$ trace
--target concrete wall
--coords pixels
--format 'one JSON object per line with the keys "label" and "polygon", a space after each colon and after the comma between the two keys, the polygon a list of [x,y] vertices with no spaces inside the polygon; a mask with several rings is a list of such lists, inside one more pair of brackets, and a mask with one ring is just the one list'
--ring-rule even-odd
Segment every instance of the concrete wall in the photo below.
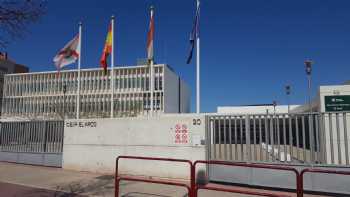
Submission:
{"label": "concrete wall", "polygon": [[333,85],[329,86],[320,86],[319,91],[320,105],[319,107],[321,112],[325,112],[325,96],[329,96],[346,95],[350,95],[350,85]]}
{"label": "concrete wall", "polygon": [[180,112],[182,113],[189,113],[190,111],[190,89],[188,85],[182,80],[180,80],[181,86],[180,95],[181,93]]}
{"label": "concrete wall", "polygon": [[167,113],[178,113],[179,111],[179,78],[169,67],[165,66],[164,69],[164,112]]}
{"label": "concrete wall", "polygon": [[[239,115],[258,114],[266,114],[268,110],[269,115],[270,114],[273,114],[275,110],[277,114],[278,113],[288,113],[288,106],[286,105],[277,105],[274,110],[274,108],[273,105],[269,105],[263,106],[264,105],[260,106],[218,106],[217,109],[217,113],[234,114]],[[290,110],[291,112],[296,108],[300,106],[298,105],[290,105]]]}
{"label": "concrete wall", "polygon": [[[154,117],[146,117],[115,119],[108,119],[70,120],[66,120],[65,125],[65,130],[63,156],[63,168],[68,169],[87,171],[113,173],[115,168],[115,158],[120,155],[144,156],[155,157],[165,157],[194,160],[205,159],[205,148],[200,142],[205,136],[204,116],[191,114],[179,115],[172,115],[168,114]],[[136,160],[130,161],[123,160],[120,164],[120,171],[125,174],[142,175],[148,175],[162,177],[188,179],[189,170],[189,166],[185,164],[177,164],[165,162],[143,161]],[[180,127],[180,133],[184,128],[188,133],[188,140],[179,141],[175,142],[176,132]],[[194,120],[199,120],[200,125],[193,124]],[[181,140],[186,138],[179,138]]]}

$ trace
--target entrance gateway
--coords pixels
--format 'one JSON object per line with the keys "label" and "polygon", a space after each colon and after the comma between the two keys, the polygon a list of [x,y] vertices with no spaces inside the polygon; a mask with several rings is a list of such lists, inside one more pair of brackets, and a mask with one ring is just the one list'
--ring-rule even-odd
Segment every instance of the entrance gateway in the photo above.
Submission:
{"label": "entrance gateway", "polygon": [[[130,151],[140,144],[145,144],[144,138],[134,138],[143,134],[142,130],[153,130],[155,136],[165,135],[161,138],[157,138],[156,142],[166,138],[173,142],[176,132],[176,125],[173,121],[177,118],[179,122],[186,122],[190,132],[188,136],[193,142],[194,138],[193,131],[196,130],[196,135],[201,136],[200,132],[205,130],[206,142],[202,143],[202,138],[197,139],[199,146],[206,143],[206,159],[242,162],[292,165],[297,168],[301,169],[305,166],[335,168],[346,170],[349,165],[350,112],[336,113],[289,114],[229,115],[205,115],[205,120],[197,116],[178,116],[165,116],[160,119],[167,124],[163,127],[158,124],[159,118],[152,120],[144,118],[139,120],[136,127],[131,128],[135,136],[128,135],[131,130],[120,127],[119,133],[103,129],[97,132],[92,123],[85,123],[91,120],[84,120],[82,125],[66,122],[66,129],[76,128],[84,125],[84,130],[76,129],[77,138],[68,138],[72,140],[84,140],[80,134],[80,132],[90,139],[99,139],[94,136],[103,134],[109,140],[111,135],[129,137],[129,141],[135,143],[130,146]],[[39,165],[62,166],[63,136],[63,121],[24,121],[22,122],[2,122],[1,127],[1,160],[6,159],[13,162],[38,164]],[[291,188],[295,186],[294,177],[287,173],[269,170],[261,170],[236,167],[226,167],[210,166],[209,171],[210,179],[214,181],[276,187]],[[346,178],[328,175],[308,175],[304,186],[308,190],[325,191],[321,189],[327,188],[327,192],[333,192],[350,193],[348,186],[350,181]],[[156,145],[160,150],[169,149],[166,153],[183,149],[191,148],[191,145],[172,146]],[[119,122],[125,122],[125,119],[101,119],[106,127],[110,124],[120,125]],[[78,155],[82,149],[74,148],[71,155]],[[201,147],[191,149],[192,154],[196,151],[201,152]],[[170,127],[175,128],[168,133],[163,131]],[[110,152],[109,158],[117,156],[114,152]],[[198,117],[202,126],[198,127]],[[81,144],[76,144],[75,147],[81,147]],[[190,157],[194,158],[199,154],[195,154]],[[83,164],[79,158],[73,157]],[[88,152],[95,152],[90,148]],[[95,151],[102,150],[98,147]],[[155,144],[153,140],[148,142]],[[99,153],[97,157],[103,155]]]}
{"label": "entrance gateway", "polygon": [[[206,117],[206,154],[208,160],[219,160],[239,162],[258,163],[288,165],[301,170],[306,167],[331,168],[341,170],[349,170],[349,165],[350,113],[345,112],[335,113],[330,113],[281,114],[237,115],[210,115]],[[272,170],[267,170],[253,169],[238,167],[225,167],[212,165],[208,167],[210,180],[213,181],[272,187],[277,187],[295,189],[295,178],[291,173]],[[350,190],[348,187],[350,180],[348,177],[341,177],[334,175],[320,175],[316,174],[306,178],[305,186],[306,190],[340,193],[339,192],[350,194]]]}

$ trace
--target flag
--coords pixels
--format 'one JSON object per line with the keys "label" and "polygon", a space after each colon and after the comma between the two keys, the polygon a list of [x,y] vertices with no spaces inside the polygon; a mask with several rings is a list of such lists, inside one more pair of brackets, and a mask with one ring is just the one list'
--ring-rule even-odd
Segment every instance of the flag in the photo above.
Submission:
{"label": "flag", "polygon": [[147,36],[147,57],[149,61],[152,60],[153,60],[154,56],[153,52],[153,48],[154,32],[154,19],[153,8],[151,8],[151,17],[149,26],[149,30]]}
{"label": "flag", "polygon": [[78,34],[62,48],[54,58],[53,60],[58,70],[62,69],[65,66],[73,63],[79,58],[80,52],[80,41],[79,34]]}
{"label": "flag", "polygon": [[192,29],[190,36],[190,51],[187,59],[187,63],[188,65],[191,61],[193,54],[193,52],[197,38],[199,38],[199,20],[200,8],[198,3],[196,14]]}
{"label": "flag", "polygon": [[104,73],[106,76],[107,72],[107,59],[111,53],[112,51],[112,32],[112,24],[110,24],[106,39],[105,44],[103,51],[102,56],[100,60],[101,67],[104,69]]}

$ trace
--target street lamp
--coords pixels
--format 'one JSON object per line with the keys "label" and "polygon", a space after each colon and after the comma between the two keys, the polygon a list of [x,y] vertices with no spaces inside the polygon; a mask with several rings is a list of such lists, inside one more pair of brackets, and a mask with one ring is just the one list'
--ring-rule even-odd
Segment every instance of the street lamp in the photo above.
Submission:
{"label": "street lamp", "polygon": [[287,97],[288,112],[289,115],[290,112],[290,100],[289,96],[291,92],[291,86],[290,85],[286,85],[285,88],[286,93]]}
{"label": "street lamp", "polygon": [[305,70],[307,75],[308,83],[308,94],[309,106],[309,110],[311,114],[312,112],[311,97],[311,77],[312,67],[313,61],[309,60],[307,60],[304,62],[305,66]]}

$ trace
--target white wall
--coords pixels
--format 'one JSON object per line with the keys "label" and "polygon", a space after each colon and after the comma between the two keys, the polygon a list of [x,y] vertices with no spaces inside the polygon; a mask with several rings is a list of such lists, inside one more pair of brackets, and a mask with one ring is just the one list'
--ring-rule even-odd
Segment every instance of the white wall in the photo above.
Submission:
{"label": "white wall", "polygon": [[329,96],[346,95],[350,95],[350,85],[333,85],[329,86],[320,86],[319,90],[320,104],[320,108],[321,112],[325,112],[325,96]]}
{"label": "white wall", "polygon": [[169,66],[164,66],[164,112],[167,113],[178,113],[179,111],[179,85],[179,77],[172,71],[167,67]]}
{"label": "white wall", "polygon": [[[268,113],[273,115],[274,111],[274,107],[271,105],[267,105],[269,106],[218,106],[217,108],[217,112],[220,113],[235,114],[239,115],[240,114],[244,115],[251,114],[266,114],[268,109]],[[276,113],[288,113],[288,106],[286,105],[277,105],[275,109],[276,111]],[[300,105],[290,105],[290,111],[291,111]]]}
{"label": "white wall", "polygon": [[[133,118],[113,119],[65,120],[65,127],[64,145],[63,156],[63,168],[76,170],[98,172],[104,172],[113,173],[115,168],[115,158],[120,155],[159,157],[165,157],[194,160],[205,159],[205,147],[194,139],[204,139],[205,133],[204,116],[191,114],[179,115],[172,115],[168,114],[149,118],[145,117]],[[136,160],[130,161],[122,160],[120,167],[120,171],[125,174],[144,175],[173,178],[179,178],[188,179],[189,167],[185,164],[176,164],[166,162],[152,161],[152,162]],[[188,142],[181,144],[175,143],[175,132],[177,124],[186,126],[188,131]],[[193,119],[199,119],[202,125],[193,125]]]}
{"label": "white wall", "polygon": [[184,113],[189,113],[190,111],[190,89],[188,85],[182,80],[181,81],[181,102],[180,107],[181,111],[179,112]]}

